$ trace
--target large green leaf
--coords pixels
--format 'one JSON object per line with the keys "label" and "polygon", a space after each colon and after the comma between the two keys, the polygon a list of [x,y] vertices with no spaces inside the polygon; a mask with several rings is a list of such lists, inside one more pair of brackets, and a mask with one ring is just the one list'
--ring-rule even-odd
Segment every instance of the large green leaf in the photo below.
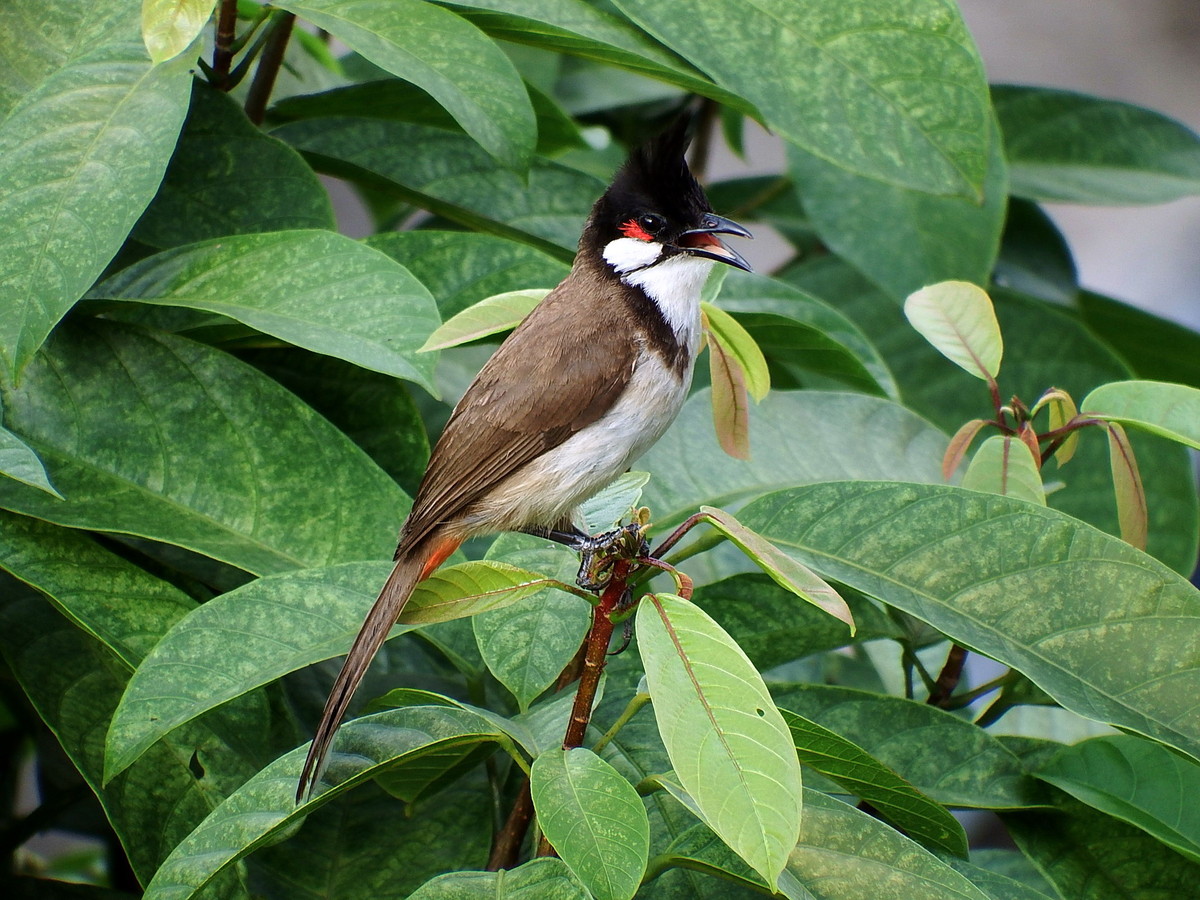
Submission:
{"label": "large green leaf", "polygon": [[292,148],[254,127],[234,99],[197,80],[193,85],[191,104],[180,139],[154,201],[142,216],[133,232],[136,240],[160,249],[233,234],[308,228],[337,228],[330,199],[313,171]]}
{"label": "large green leaf", "polygon": [[57,497],[61,497],[48,478],[45,468],[38,456],[27,444],[6,428],[0,427],[0,475],[41,489]]}
{"label": "large green leaf", "polygon": [[693,798],[707,825],[773,886],[784,867],[800,826],[800,769],[788,730],[754,666],[731,638],[707,614],[686,600],[669,595],[650,596],[642,600],[637,615],[639,648],[659,730],[680,783]]}
{"label": "large green leaf", "polygon": [[864,800],[905,834],[924,845],[963,857],[967,855],[967,837],[962,827],[948,810],[922,793],[907,781],[852,742],[819,724],[787,710],[781,710],[792,735],[800,761],[836,782],[850,792]]}
{"label": "large green leaf", "polygon": [[1200,389],[1200,334],[1177,323],[1154,315],[1131,305],[1088,291],[1081,291],[1078,297],[1078,309],[1087,328],[1114,349],[1132,368],[1139,378],[1180,383]]}
{"label": "large green leaf", "polygon": [[409,896],[409,900],[534,900],[591,900],[592,896],[578,879],[561,860],[554,858],[535,858],[515,868],[498,872],[462,871],[443,874],[433,879]]}
{"label": "large green leaf", "polygon": [[183,52],[207,24],[217,0],[143,0],[142,11],[142,33],[147,50],[155,63],[160,63],[170,59]]}
{"label": "large green leaf", "polygon": [[773,692],[779,707],[795,712],[854,743],[924,793],[944,805],[972,808],[1019,808],[1038,804],[1040,797],[1037,784],[1025,774],[1020,760],[994,737],[963,719],[923,703],[844,687],[821,685],[777,686]]}
{"label": "large green leaf", "polygon": [[990,870],[979,865],[956,859],[947,859],[949,864],[978,888],[991,900],[1050,900],[1049,895],[1004,874]]}
{"label": "large green leaf", "polygon": [[176,336],[93,320],[61,327],[17,387],[4,392],[5,424],[40,454],[67,502],[11,480],[0,480],[0,507],[68,526],[135,535],[185,547],[258,574],[358,559],[385,559],[392,553],[394,536],[410,502],[401,490],[340,432],[265,375],[223,353]]}
{"label": "large green leaf", "polygon": [[1135,825],[1195,862],[1200,863],[1200,810],[1191,799],[1200,795],[1200,766],[1157,744],[1129,735],[1114,735],[1094,738],[1063,749],[1034,774],[1096,809]]}
{"label": "large green leaf", "polygon": [[277,4],[332,34],[373,63],[427,91],[444,106],[474,139],[505,166],[522,170],[529,164],[537,134],[532,106],[517,71],[504,53],[470,23],[446,10],[420,0],[282,0]]}
{"label": "large green leaf", "polygon": [[531,792],[539,826],[558,854],[582,880],[596,900],[630,900],[636,892],[646,867],[649,845],[649,825],[643,802],[631,784],[608,764],[586,748],[579,747],[568,750],[554,748],[543,753],[532,763]]}
{"label": "large green leaf", "polygon": [[277,759],[234,792],[174,848],[147,886],[145,900],[183,900],[191,897],[253,849],[280,840],[307,815],[350,788],[386,770],[410,766],[416,769],[457,748],[470,747],[502,739],[494,727],[479,715],[457,708],[424,706],[391,710],[349,723],[339,734],[339,750],[331,754],[330,777],[337,784],[307,802],[296,805],[295,792],[307,746],[301,747]]}
{"label": "large green leaf", "polygon": [[1007,195],[1007,172],[997,129],[992,126],[981,200],[957,196],[940,196],[901,187],[856,174],[802,150],[790,149],[787,163],[807,213],[821,240],[897,299],[927,285],[951,279],[985,285],[999,252]]}
{"label": "large green leaf", "polygon": [[1200,684],[1200,663],[1194,651],[1200,643],[1200,592],[1166,566],[1117,539],[1058,512],[1011,499],[942,486],[871,483],[833,483],[774,493],[744,508],[740,517],[759,533],[825,575],[858,588],[932,624],[954,640],[1020,670],[1065,707],[1084,716],[1145,734],[1200,758],[1200,712],[1193,701]]}
{"label": "large green leaf", "polygon": [[1144,900],[1193,897],[1200,879],[1200,865],[1186,859],[1141,831],[1123,822],[1073,802],[1062,804],[1063,812],[1055,814],[1016,813],[1004,815],[1004,823],[1020,849],[1031,858],[1063,898],[1085,897],[1089,900]]}
{"label": "large green leaf", "polygon": [[584,220],[605,186],[598,178],[557,163],[534,158],[526,179],[500,167],[467,138],[449,131],[380,119],[338,117],[285,124],[273,133],[306,154],[320,170],[353,178],[367,176],[390,187],[415,204],[467,226],[523,240],[565,260],[572,258]]}
{"label": "large green leaf", "polygon": [[[157,190],[187,110],[190,60],[184,57],[157,67],[150,62],[138,31],[138,4],[132,0],[120,0],[127,17],[102,29],[103,39],[93,43],[85,39],[97,37],[95,19],[74,3],[67,7],[77,14],[57,23],[74,33],[62,43],[74,46],[51,65],[40,65],[43,73],[0,124],[0,362],[11,377],[24,368],[60,318],[103,270]],[[38,21],[43,4],[21,2],[21,14]]]}
{"label": "large green leaf", "polygon": [[1082,414],[1127,424],[1200,450],[1200,388],[1170,383],[1147,381],[1124,381],[1102,385],[1091,392],[1080,404]]}
{"label": "large green leaf", "polygon": [[1110,205],[1128,203],[1158,203],[1200,193],[1200,138],[1187,127],[1159,113],[1122,102],[1048,88],[1001,85],[992,88],[993,102],[1004,133],[1006,152],[1010,162],[1013,194],[1033,199]]}
{"label": "large green leaf", "polygon": [[435,393],[431,379],[436,357],[416,352],[439,321],[436,304],[426,288],[396,261],[354,240],[329,231],[303,230],[229,236],[163,251],[122,270],[93,289],[90,297],[194,308],[219,313],[297,345],[368,368],[412,380]]}
{"label": "large green leaf", "polygon": [[487,297],[514,290],[552,288],[568,274],[570,268],[561,261],[525,244],[487,234],[457,231],[418,230],[374,235],[366,240],[367,244],[385,253],[402,264],[429,289],[437,301],[442,317],[446,319]]}
{"label": "large green leaf", "polygon": [[690,397],[672,428],[638,463],[654,474],[642,497],[662,525],[684,518],[705,504],[719,506],[782,487],[813,481],[883,478],[940,482],[940,461],[948,439],[934,427],[898,404],[865,395],[808,391],[800,392],[775,392],[749,411],[753,456],[750,461],[733,460],[722,453],[715,440],[707,391]]}
{"label": "large green leaf", "polygon": [[768,126],[793,143],[850,172],[911,189],[975,198],[982,195],[988,143],[989,99],[981,61],[956,7],[938,0],[856,0],[831,7],[819,0],[685,0],[666,5],[650,0],[616,0],[619,8],[726,88],[756,104]]}
{"label": "large green leaf", "polygon": [[[345,653],[353,640],[391,567],[385,563],[353,563],[332,567],[311,569],[260,579],[202,605],[165,634],[135,673],[109,728],[106,778],[116,775],[164,735],[207,711],[300,668]],[[501,565],[475,562],[441,569],[421,583],[410,600],[393,635],[399,634],[422,622],[444,621],[517,600],[545,586],[537,574]]]}

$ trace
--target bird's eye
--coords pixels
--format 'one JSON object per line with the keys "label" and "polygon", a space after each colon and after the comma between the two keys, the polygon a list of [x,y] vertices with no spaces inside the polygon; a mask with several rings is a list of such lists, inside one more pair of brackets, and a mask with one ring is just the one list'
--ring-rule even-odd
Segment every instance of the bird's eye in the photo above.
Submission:
{"label": "bird's eye", "polygon": [[640,215],[638,223],[643,230],[652,235],[660,231],[666,224],[665,220],[662,216],[651,213]]}

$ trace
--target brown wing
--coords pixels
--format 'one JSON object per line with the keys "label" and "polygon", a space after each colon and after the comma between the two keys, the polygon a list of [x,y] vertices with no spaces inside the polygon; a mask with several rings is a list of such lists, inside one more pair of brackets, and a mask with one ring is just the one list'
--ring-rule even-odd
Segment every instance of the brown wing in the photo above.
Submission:
{"label": "brown wing", "polygon": [[436,445],[400,542],[402,547],[415,545],[439,523],[449,521],[513,472],[600,418],[614,403],[631,377],[638,350],[630,335],[623,304],[602,287],[588,298],[578,293],[586,289],[574,273],[544,299],[493,355],[461,398]]}

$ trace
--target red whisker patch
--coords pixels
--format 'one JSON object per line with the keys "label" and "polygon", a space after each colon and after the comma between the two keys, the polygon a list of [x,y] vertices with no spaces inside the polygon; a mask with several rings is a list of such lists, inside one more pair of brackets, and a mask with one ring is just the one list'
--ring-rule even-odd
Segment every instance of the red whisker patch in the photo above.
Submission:
{"label": "red whisker patch", "polygon": [[621,225],[619,229],[621,233],[628,237],[648,242],[653,240],[652,236],[641,227],[636,220],[632,219]]}

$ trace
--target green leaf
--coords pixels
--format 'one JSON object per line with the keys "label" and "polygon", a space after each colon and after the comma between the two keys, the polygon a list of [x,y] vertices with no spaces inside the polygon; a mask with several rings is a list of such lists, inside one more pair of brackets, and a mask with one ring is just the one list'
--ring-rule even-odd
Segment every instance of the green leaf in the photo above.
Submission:
{"label": "green leaf", "polygon": [[[971,855],[971,861],[974,865],[992,873],[996,873],[1037,891],[1040,896],[1032,897],[1025,894],[1017,894],[1012,900],[1041,900],[1045,897],[1061,900],[1057,892],[1030,860],[1017,850],[989,849],[975,849]],[[1001,893],[1001,900],[1009,899]],[[980,884],[972,875],[967,875]]]}
{"label": "green leaf", "polygon": [[828,304],[777,279],[738,272],[724,282],[720,297],[720,307],[733,313],[774,365],[834,378],[859,390],[898,397],[894,380],[876,349],[854,323]]}
{"label": "green leaf", "polygon": [[945,280],[960,280],[986,285],[998,254],[1004,222],[1008,187],[1007,171],[998,131],[993,124],[981,199],[940,196],[908,189],[850,173],[834,162],[827,162],[795,148],[789,150],[788,167],[812,225],[825,245],[850,262],[896,299],[928,285]]}
{"label": "green leaf", "polygon": [[1073,305],[1080,294],[1077,269],[1068,243],[1051,218],[1035,203],[1010,196],[1000,251],[991,278],[997,285],[1066,306]]}
{"label": "green leaf", "polygon": [[286,124],[272,132],[308,156],[320,170],[345,177],[381,180],[411,202],[460,224],[524,241],[568,262],[573,256],[581,229],[594,201],[603,193],[606,185],[597,178],[566,166],[534,158],[526,179],[500,167],[469,140],[451,132],[389,120],[340,117]]}
{"label": "green leaf", "polygon": [[328,778],[334,785],[307,802],[296,805],[295,792],[307,745],[281,756],[236,790],[170,853],[147,886],[145,900],[184,900],[193,896],[234,863],[258,847],[280,840],[308,814],[356,785],[386,771],[409,765],[419,769],[427,760],[451,750],[497,740],[502,736],[482,717],[461,709],[436,706],[391,710],[350,722],[341,729],[335,751],[331,754]]}
{"label": "green leaf", "polygon": [[746,384],[746,373],[725,346],[718,340],[708,340],[709,376],[714,430],[722,450],[731,457],[741,460],[751,459],[749,424],[749,397]]}
{"label": "green leaf", "polygon": [[445,9],[417,0],[283,0],[277,4],[325,30],[380,67],[424,89],[449,111],[469,135],[506,167],[520,171],[528,167],[537,135],[532,105],[516,70],[501,49],[469,23]]}
{"label": "green leaf", "polygon": [[52,485],[41,461],[33,450],[13,433],[0,426],[0,474],[44,491],[62,500],[62,496]]}
{"label": "green leaf", "polygon": [[281,572],[300,567],[390,556],[396,529],[409,504],[403,492],[340,432],[268,377],[221,352],[185,339],[98,320],[62,325],[17,388],[4,389],[5,424],[40,454],[67,502],[9,480],[0,480],[0,507],[71,527],[130,534],[191,549],[254,573]]}
{"label": "green leaf", "polygon": [[1064,898],[1087,897],[1091,900],[1128,900],[1132,898],[1181,898],[1193,895],[1200,875],[1200,866],[1184,858],[1138,829],[1071,801],[1063,804],[1063,811],[1057,814],[1006,814],[1002,820],[1022,852],[1031,859]]}
{"label": "green leaf", "polygon": [[854,620],[845,602],[835,589],[813,572],[776,548],[746,527],[730,514],[717,508],[702,506],[700,511],[706,515],[708,522],[742,550],[757,565],[777,583],[799,597],[848,625],[852,637],[856,629]]}
{"label": "green leaf", "polygon": [[956,819],[943,807],[923,794],[911,784],[849,740],[818,724],[785,709],[780,711],[791,732],[800,761],[836,782],[854,795],[868,802],[886,819],[914,840],[933,849],[939,849],[966,858],[968,847],[966,834]]}
{"label": "green leaf", "polygon": [[333,232],[306,230],[230,236],[163,251],[122,270],[92,290],[91,297],[191,308],[216,312],[297,345],[378,371],[412,380],[432,392],[433,359],[416,355],[422,337],[438,325],[437,309],[431,295],[408,271],[380,252]]}
{"label": "green leaf", "polygon": [[1003,342],[991,300],[983,289],[967,282],[947,281],[923,288],[908,297],[904,305],[904,312],[910,323],[941,353],[976,378],[989,382],[998,376],[1003,352]]}
{"label": "green leaf", "polygon": [[770,390],[770,378],[766,361],[756,342],[733,316],[711,303],[704,303],[701,308],[706,318],[706,330],[710,340],[720,343],[725,352],[735,361],[743,373],[746,388],[753,399],[757,402],[761,401]]}
{"label": "green leaf", "polygon": [[457,231],[418,230],[375,235],[365,240],[368,245],[385,253],[402,264],[427,287],[436,299],[443,318],[447,319],[485,298],[511,291],[554,287],[569,273],[569,266],[555,258],[525,244],[487,234]]}
{"label": "green leaf", "polygon": [[[939,462],[946,446],[946,435],[900,405],[869,396],[816,391],[774,392],[749,412],[757,449],[754,460],[745,462],[729,459],[718,448],[714,437],[708,395],[702,391],[690,397],[670,431],[640,459],[639,465],[654,474],[643,495],[643,502],[654,511],[656,524],[665,525],[684,519],[702,504],[721,506],[788,485],[845,478],[891,478],[933,482],[940,480]],[[678,465],[681,459],[688,459],[687,467]]]}
{"label": "green leaf", "polygon": [[1200,592],[1167,567],[1121,541],[1058,512],[1001,497],[944,486],[872,483],[833,483],[784,491],[762,498],[741,511],[741,519],[773,543],[819,571],[924,620],[954,640],[1019,670],[1071,711],[1158,739],[1200,759],[1200,718],[1193,707],[1200,671],[1189,649],[1200,640]]}
{"label": "green leaf", "polygon": [[310,228],[336,230],[331,200],[315,174],[294,149],[252,126],[236,100],[198,80],[194,82],[187,120],[156,197],[136,225],[134,239],[159,249],[235,234]]}
{"label": "green leaf", "polygon": [[[134,673],[109,730],[105,780],[112,778],[173,729],[228,701],[305,666],[346,653],[391,567],[387,564],[371,562],[316,568],[261,579],[211,600],[182,619],[166,633]],[[442,568],[419,584],[391,635],[410,631],[415,625],[444,621],[515,601],[544,587],[546,580],[534,573],[492,562],[475,562]]]}
{"label": "green leaf", "polygon": [[1196,449],[1200,449],[1200,389],[1184,385],[1149,381],[1126,381],[1102,385],[1091,392],[1081,403],[1082,413],[1086,416],[1124,423],[1179,442]]}
{"label": "green leaf", "polygon": [[630,900],[638,890],[647,862],[649,846],[649,823],[643,802],[631,784],[609,765],[589,750],[580,747],[569,750],[555,749],[544,752],[532,764],[531,791],[539,826],[557,853],[586,886],[596,900]]}
{"label": "green leaf", "polygon": [[989,99],[981,61],[955,6],[933,0],[866,0],[832,10],[818,0],[757,0],[753,3],[686,0],[665,6],[652,0],[618,0],[617,5],[632,19],[711,76],[718,84],[751,101],[762,113],[766,124],[786,139],[846,170],[892,185],[929,192],[975,198],[982,194],[988,141]]}
{"label": "green leaf", "polygon": [[773,886],[785,865],[800,826],[800,772],[788,730],[754,666],[721,627],[692,603],[670,594],[644,597],[637,614],[639,647],[659,729],[680,783],[696,802],[707,824]]}
{"label": "green leaf", "polygon": [[992,87],[993,102],[1004,133],[1006,151],[1010,162],[1013,194],[1039,200],[1098,204],[1159,203],[1200,193],[1200,138],[1187,127],[1159,113],[1125,103],[1061,90],[1005,85]]}
{"label": "green leaf", "polygon": [[1027,445],[1017,437],[1010,435],[993,435],[983,442],[976,452],[962,480],[961,486],[966,489],[1003,495],[1045,506],[1046,500],[1038,465]]}
{"label": "green leaf", "polygon": [[[121,27],[110,28],[100,42],[78,44],[23,95],[0,125],[0,282],[6,286],[0,305],[0,359],[10,377],[23,369],[58,321],[103,270],[157,190],[187,110],[190,60],[184,57],[166,65],[152,65],[138,35],[136,6],[127,0],[128,16]],[[80,38],[90,34],[82,12],[79,19],[65,25]],[[40,16],[41,4],[28,4],[27,14],[36,22]]]}
{"label": "green leaf", "polygon": [[553,858],[535,858],[513,869],[496,872],[464,871],[447,873],[434,878],[409,896],[408,900],[533,900],[590,900],[592,896],[562,860]]}
{"label": "green leaf", "polygon": [[1179,383],[1200,388],[1200,334],[1177,323],[1156,316],[1135,307],[1089,291],[1081,291],[1078,297],[1078,310],[1086,327],[1114,349],[1132,368],[1139,378]]}
{"label": "green leaf", "polygon": [[206,25],[216,4],[216,0],[142,0],[142,35],[147,50],[154,63],[162,63],[182,53]]}
{"label": "green leaf", "polygon": [[1064,749],[1033,773],[1092,807],[1136,826],[1195,862],[1200,863],[1200,811],[1191,800],[1200,790],[1200,767],[1157,744],[1128,735],[1114,735],[1090,739]]}
{"label": "green leaf", "polygon": [[1148,519],[1147,499],[1134,451],[1123,428],[1115,422],[1109,422],[1105,427],[1109,441],[1110,463],[1121,538],[1143,552],[1147,545]]}
{"label": "green leaf", "polygon": [[57,610],[122,661],[132,670],[172,624],[197,605],[194,601],[177,588],[103,548],[83,534],[33,519],[0,511],[0,567],[41,592]]}
{"label": "green leaf", "polygon": [[[957,859],[947,859],[949,865],[980,889],[991,900],[1049,900],[1049,895],[1004,874],[987,869],[982,866]],[[972,854],[973,859],[978,855],[978,851]],[[1054,890],[1047,885],[1048,890]]]}
{"label": "green leaf", "polygon": [[538,305],[548,292],[542,289],[526,289],[506,292],[488,297],[454,315],[435,330],[419,350],[426,352],[445,349],[513,329]]}
{"label": "green leaf", "polygon": [[[937,802],[954,807],[1001,809],[1038,805],[1041,799],[1037,783],[1026,775],[1021,761],[997,739],[966,720],[923,703],[846,687],[822,685],[779,685],[772,692],[778,704],[847,739]],[[930,748],[936,746],[939,752],[931,755]]]}

